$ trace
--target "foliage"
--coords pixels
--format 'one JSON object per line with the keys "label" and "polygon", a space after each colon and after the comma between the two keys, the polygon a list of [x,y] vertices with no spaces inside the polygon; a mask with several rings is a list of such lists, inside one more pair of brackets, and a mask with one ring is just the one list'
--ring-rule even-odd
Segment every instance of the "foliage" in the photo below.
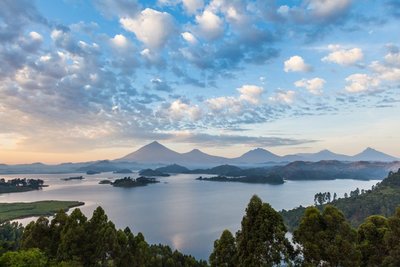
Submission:
{"label": "foliage", "polygon": [[16,222],[6,222],[1,224],[0,225],[0,255],[8,251],[14,251],[18,249],[20,244],[19,243],[21,237],[23,232],[23,228],[22,225]]}
{"label": "foliage", "polygon": [[141,232],[135,236],[128,227],[124,230],[117,230],[114,224],[110,221],[102,208],[98,207],[93,213],[92,218],[88,220],[80,210],[76,208],[69,216],[61,210],[51,221],[42,217],[35,222],[28,224],[22,236],[21,245],[22,249],[27,249],[36,248],[43,252],[49,260],[53,266],[122,266],[142,267],[151,266],[207,266],[206,262],[202,261],[197,261],[191,256],[184,255],[177,251],[172,251],[168,246],[156,245],[150,246],[145,240]]}
{"label": "foliage", "polygon": [[52,215],[58,211],[62,209],[63,210],[67,210],[70,208],[85,204],[83,202],[73,201],[36,201],[38,202],[22,203],[0,203],[0,223],[6,221],[28,217],[37,216],[47,216]]}
{"label": "foliage", "polygon": [[259,183],[266,184],[264,183],[273,184],[283,184],[284,182],[283,178],[281,176],[274,174],[270,174],[268,175],[252,175],[241,177],[233,177],[219,176],[207,178],[200,177],[196,179],[199,180],[209,181],[226,182],[233,182],[252,183]]}
{"label": "foliage", "polygon": [[209,260],[211,267],[233,267],[237,266],[237,252],[236,243],[235,239],[229,230],[224,230],[220,238],[220,239],[215,240],[214,245],[214,249],[210,256]]}
{"label": "foliage", "polygon": [[140,178],[133,179],[129,177],[123,177],[125,178],[118,179],[113,182],[112,185],[116,187],[131,187],[146,186],[147,184],[158,183],[160,182],[158,181],[154,178],[138,177]]}
{"label": "foliage", "polygon": [[47,265],[47,258],[43,252],[36,248],[32,248],[34,249],[16,251],[16,252],[11,251],[4,254],[0,257],[0,266],[9,267],[42,267]]}
{"label": "foliage", "polygon": [[[381,215],[387,217],[393,215],[398,205],[400,205],[400,172],[390,172],[387,178],[373,187],[371,190],[361,191],[357,189],[351,192],[349,197],[341,198],[328,203],[340,209],[353,226],[358,226],[368,217],[372,215]],[[280,212],[284,218],[286,225],[292,230],[299,225],[300,219],[305,210],[305,207],[299,207],[288,211],[284,210]],[[326,206],[322,205],[317,207],[321,210]]]}
{"label": "foliage", "polygon": [[335,207],[329,205],[324,208],[322,213],[317,209],[313,207],[307,208],[298,229],[294,233],[294,241],[300,245],[300,250],[303,256],[305,265],[316,266],[359,266],[360,254],[357,248],[357,233],[345,219],[344,215]]}
{"label": "foliage", "polygon": [[0,178],[0,193],[24,192],[27,191],[36,190],[41,189],[44,185],[44,181],[40,179],[30,179],[22,178],[24,179],[19,178],[11,179],[6,181],[3,177],[1,180]]}

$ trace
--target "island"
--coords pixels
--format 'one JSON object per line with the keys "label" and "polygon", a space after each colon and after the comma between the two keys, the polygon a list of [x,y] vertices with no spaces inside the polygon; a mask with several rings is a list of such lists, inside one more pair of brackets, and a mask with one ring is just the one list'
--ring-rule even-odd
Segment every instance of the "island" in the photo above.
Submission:
{"label": "island", "polygon": [[119,174],[129,174],[134,173],[129,169],[120,169],[115,171],[112,173]]}
{"label": "island", "polygon": [[161,171],[150,169],[146,169],[142,170],[138,173],[142,176],[152,176],[165,177],[169,177],[170,175],[166,173],[161,172]]}
{"label": "island", "polygon": [[154,178],[149,178],[141,176],[141,177],[134,179],[130,177],[125,177],[121,179],[118,179],[110,184],[116,187],[133,187],[146,186],[147,184],[160,183]]}
{"label": "island", "polygon": [[71,208],[84,205],[84,202],[74,201],[61,201],[50,200],[46,201],[41,201],[26,203],[19,202],[17,203],[0,203],[0,223],[7,221],[24,218],[36,216],[50,216],[61,210],[67,211]]}
{"label": "island", "polygon": [[76,180],[82,180],[85,178],[82,176],[73,176],[75,177],[62,178],[60,179],[65,181]]}
{"label": "island", "polygon": [[110,180],[104,179],[106,180],[102,180],[98,183],[101,184],[112,184],[112,181]]}
{"label": "island", "polygon": [[44,181],[40,179],[30,179],[22,178],[24,179],[19,178],[11,179],[6,181],[3,177],[1,180],[0,178],[0,194],[3,193],[25,192],[29,191],[43,189],[41,188],[47,185],[44,185]]}
{"label": "island", "polygon": [[207,178],[199,177],[195,179],[197,180],[206,181],[227,182],[238,182],[247,183],[268,184],[283,184],[284,182],[283,178],[280,176],[275,174],[271,174],[269,175],[253,175],[240,177],[236,177],[218,176]]}
{"label": "island", "polygon": [[99,171],[93,170],[90,170],[86,171],[87,176],[88,175],[92,175],[98,174],[102,173]]}

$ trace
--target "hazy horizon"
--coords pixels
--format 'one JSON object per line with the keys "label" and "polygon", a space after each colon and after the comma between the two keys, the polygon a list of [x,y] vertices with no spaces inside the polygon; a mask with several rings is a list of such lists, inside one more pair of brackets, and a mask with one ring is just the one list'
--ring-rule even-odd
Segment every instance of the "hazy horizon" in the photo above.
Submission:
{"label": "hazy horizon", "polygon": [[108,0],[76,1],[6,0],[0,2],[0,162],[10,164],[40,162],[47,163],[78,162],[119,158],[154,140],[180,153],[197,148],[208,154],[234,158],[258,146],[279,155],[316,152],[327,149],[339,154],[354,155],[369,147],[400,158],[400,123],[400,45],[398,1],[312,0],[295,1],[159,0],[146,1]]}

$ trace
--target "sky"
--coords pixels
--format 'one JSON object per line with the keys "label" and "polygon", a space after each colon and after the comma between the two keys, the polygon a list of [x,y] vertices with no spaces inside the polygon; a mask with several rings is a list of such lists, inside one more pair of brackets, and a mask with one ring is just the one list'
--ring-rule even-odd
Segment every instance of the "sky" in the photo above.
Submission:
{"label": "sky", "polygon": [[56,163],[118,158],[154,140],[180,152],[198,148],[210,154],[234,157],[258,146],[281,155],[303,152],[316,152],[323,149],[353,155],[370,146],[400,158],[400,0],[300,0],[294,1],[272,0],[155,0],[151,1],[119,0],[35,0],[1,0],[0,5],[0,163],[20,163],[37,162]]}

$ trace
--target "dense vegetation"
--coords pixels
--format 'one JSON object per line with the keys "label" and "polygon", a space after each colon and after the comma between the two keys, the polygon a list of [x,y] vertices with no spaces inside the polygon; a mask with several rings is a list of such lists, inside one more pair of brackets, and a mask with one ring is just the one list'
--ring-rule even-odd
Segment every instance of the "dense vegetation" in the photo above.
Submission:
{"label": "dense vegetation", "polygon": [[131,187],[146,186],[147,184],[158,183],[160,182],[155,179],[156,178],[139,177],[135,179],[133,179],[129,177],[123,177],[125,178],[115,180],[115,181],[111,183],[113,186],[118,187]]}
{"label": "dense vegetation", "polygon": [[241,177],[233,177],[219,176],[206,178],[202,177],[197,178],[197,180],[209,181],[224,182],[240,182],[245,183],[276,184],[283,184],[284,182],[283,178],[281,176],[273,174],[269,174],[271,175],[253,175]]}
{"label": "dense vegetation", "polygon": [[60,210],[50,222],[47,218],[41,217],[35,222],[28,224],[24,230],[17,224],[4,223],[0,227],[0,266],[71,266],[75,267],[84,266],[115,266],[122,267],[127,266],[131,267],[181,266],[207,266],[205,261],[196,261],[193,257],[185,255],[177,251],[172,251],[170,247],[162,245],[149,245],[141,233],[134,235],[128,227],[123,230],[117,230],[114,225],[107,217],[102,208],[98,207],[94,212],[92,218],[88,220],[79,209],[75,209],[70,216]]}
{"label": "dense vegetation", "polygon": [[24,179],[19,178],[11,179],[6,181],[3,177],[1,180],[0,178],[0,193],[1,193],[24,192],[33,190],[37,190],[41,189],[44,185],[44,181],[40,179],[30,179],[22,178]]}
{"label": "dense vegetation", "polygon": [[35,216],[45,216],[52,215],[60,210],[64,210],[66,211],[70,208],[79,206],[84,204],[83,202],[73,201],[37,201],[39,202],[23,203],[0,203],[0,223],[6,221],[23,218]]}
{"label": "dense vegetation", "polygon": [[149,169],[144,169],[139,172],[140,175],[145,176],[154,176],[165,177],[169,177],[170,175],[166,173],[161,172],[161,171]]}
{"label": "dense vegetation", "polygon": [[[386,178],[381,182],[374,186],[369,190],[362,190],[356,189],[349,194],[345,194],[344,198],[335,199],[330,201],[320,200],[316,201],[316,207],[321,210],[327,205],[332,205],[341,210],[353,226],[357,226],[361,224],[366,217],[373,215],[379,215],[388,216],[392,215],[400,204],[400,172],[390,172],[387,178]],[[300,207],[287,211],[283,210],[281,213],[284,218],[287,225],[290,229],[292,229],[299,225],[300,219],[306,208],[304,207]],[[316,194],[316,197],[321,196],[324,198],[324,193],[321,195]]]}

